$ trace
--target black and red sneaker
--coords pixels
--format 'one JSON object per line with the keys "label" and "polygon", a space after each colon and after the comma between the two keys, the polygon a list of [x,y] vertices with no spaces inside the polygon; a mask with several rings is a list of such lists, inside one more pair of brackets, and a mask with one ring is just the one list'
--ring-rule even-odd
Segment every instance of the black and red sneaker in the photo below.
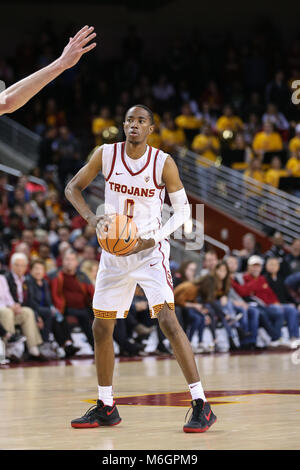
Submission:
{"label": "black and red sneaker", "polygon": [[210,404],[207,402],[205,402],[201,399],[196,399],[191,402],[192,406],[192,413],[191,417],[187,423],[183,427],[183,431],[187,433],[201,433],[207,431],[215,422],[218,418],[212,412]]}
{"label": "black and red sneaker", "polygon": [[116,402],[114,401],[112,406],[105,406],[101,400],[97,400],[97,404],[89,408],[85,414],[81,417],[71,421],[71,426],[75,428],[95,428],[101,426],[113,426],[118,424],[121,422],[121,418],[116,407]]}

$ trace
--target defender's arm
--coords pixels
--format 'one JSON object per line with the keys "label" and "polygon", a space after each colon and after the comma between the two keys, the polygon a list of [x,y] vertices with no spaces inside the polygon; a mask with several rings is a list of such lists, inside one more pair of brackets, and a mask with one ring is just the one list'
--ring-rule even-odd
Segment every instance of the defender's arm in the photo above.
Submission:
{"label": "defender's arm", "polygon": [[95,42],[85,47],[89,41],[95,37],[97,33],[92,33],[94,29],[93,27],[84,26],[73,38],[70,38],[61,56],[53,62],[47,66],[25,78],[14,84],[5,90],[0,95],[0,115],[7,113],[12,113],[21,107],[26,103],[43,88],[54,79],[67,69],[72,67],[78,62],[82,55],[91,50],[96,46]]}

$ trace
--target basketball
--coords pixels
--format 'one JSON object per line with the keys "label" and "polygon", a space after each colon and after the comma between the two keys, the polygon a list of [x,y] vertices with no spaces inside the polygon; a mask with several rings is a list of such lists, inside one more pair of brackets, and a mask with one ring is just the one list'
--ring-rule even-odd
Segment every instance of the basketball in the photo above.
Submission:
{"label": "basketball", "polygon": [[125,215],[121,214],[117,214],[112,217],[112,221],[106,231],[106,235],[102,238],[97,234],[98,241],[101,247],[106,251],[117,256],[127,254],[133,249],[136,244],[137,240],[136,233],[137,235],[137,227],[133,219]]}

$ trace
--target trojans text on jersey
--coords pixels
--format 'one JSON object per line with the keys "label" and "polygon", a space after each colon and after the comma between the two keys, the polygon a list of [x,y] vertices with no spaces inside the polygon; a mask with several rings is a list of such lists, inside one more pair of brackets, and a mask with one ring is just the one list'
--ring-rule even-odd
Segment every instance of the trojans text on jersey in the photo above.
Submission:
{"label": "trojans text on jersey", "polygon": [[155,190],[153,187],[152,189],[140,187],[135,187],[133,186],[129,187],[125,184],[113,183],[115,182],[109,181],[110,189],[113,191],[119,192],[135,196],[148,197],[153,197],[155,194]]}

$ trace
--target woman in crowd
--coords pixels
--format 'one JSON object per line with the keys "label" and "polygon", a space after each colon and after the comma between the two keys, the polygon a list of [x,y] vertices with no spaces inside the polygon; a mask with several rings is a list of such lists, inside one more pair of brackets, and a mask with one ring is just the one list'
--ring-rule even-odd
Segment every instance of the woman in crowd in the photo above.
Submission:
{"label": "woman in crowd", "polygon": [[49,341],[49,335],[52,330],[55,339],[59,346],[56,350],[56,357],[60,357],[60,358],[73,356],[80,349],[73,345],[70,333],[70,328],[64,316],[57,310],[53,304],[48,282],[45,278],[45,263],[41,260],[37,259],[32,262],[30,273],[28,276],[28,297],[30,306],[42,320],[44,324],[44,327],[42,331],[43,339],[48,346],[48,353],[51,348]]}
{"label": "woman in crowd", "polygon": [[176,276],[173,281],[175,287],[182,282],[188,281],[193,282],[195,279],[197,268],[197,263],[191,260],[186,260],[181,263],[176,273]]}
{"label": "woman in crowd", "polygon": [[[212,305],[215,299],[216,284],[214,276],[206,275],[198,280],[183,282],[175,288],[174,293],[176,306],[182,310],[182,316],[187,318],[187,334],[190,341],[192,340],[195,332],[198,332],[198,344],[194,349],[195,352],[200,352],[213,351],[215,348],[216,337],[215,332],[215,312]],[[203,331],[206,325],[210,327],[213,339],[213,343],[205,347],[202,342]]]}
{"label": "woman in crowd", "polygon": [[[180,284],[184,282],[194,282],[197,269],[197,263],[191,260],[184,260],[181,264],[173,277],[173,282],[174,288]],[[186,332],[188,324],[192,322],[193,313],[185,309],[181,309],[176,307],[176,312],[183,327]],[[195,323],[193,329],[197,327],[199,320],[199,315],[195,315],[197,316],[193,318]]]}
{"label": "woman in crowd", "polygon": [[[228,334],[231,349],[236,349],[236,345],[233,338],[232,326],[236,328],[239,335],[240,345],[242,346],[255,343],[257,334],[259,313],[258,311],[253,312],[248,310],[247,304],[243,301],[239,301],[236,297],[235,293],[231,285],[231,276],[227,261],[220,261],[216,267],[214,273],[216,280],[217,288],[216,297],[225,315],[221,321]],[[251,316],[255,316],[256,321],[250,320]]]}

